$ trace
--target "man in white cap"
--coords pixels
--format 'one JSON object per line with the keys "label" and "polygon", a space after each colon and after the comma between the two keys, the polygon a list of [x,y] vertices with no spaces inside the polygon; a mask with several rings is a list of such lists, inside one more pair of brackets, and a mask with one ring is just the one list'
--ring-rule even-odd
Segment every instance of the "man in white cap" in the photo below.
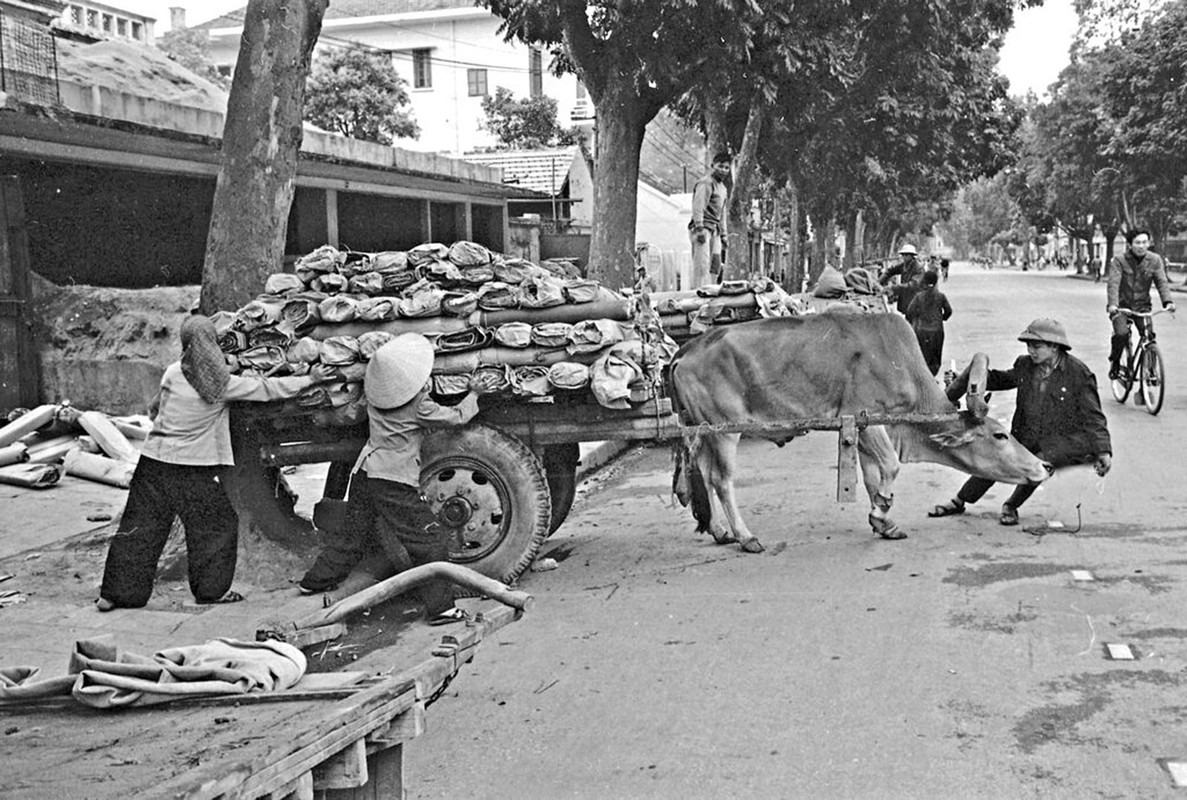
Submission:
{"label": "man in white cap", "polygon": [[892,295],[896,302],[896,308],[900,313],[905,315],[911,301],[920,287],[924,268],[917,258],[918,253],[916,247],[910,244],[904,244],[899,251],[901,260],[887,269],[880,277],[880,283],[884,286],[888,285],[893,277],[898,276],[900,280],[900,284],[892,289]]}
{"label": "man in white cap", "polygon": [[[1027,344],[1027,355],[1018,357],[1010,370],[989,370],[985,390],[1017,389],[1016,406],[1011,432],[1020,443],[1054,468],[1091,463],[1102,478],[1111,469],[1111,442],[1098,394],[1095,375],[1084,363],[1070,354],[1071,346],[1063,326],[1055,319],[1041,318],[1032,322],[1017,338]],[[964,513],[966,503],[977,502],[993,485],[993,481],[971,476],[952,500],[934,507],[928,516],[939,517]],[[1038,487],[1032,485],[1018,485],[1003,505],[998,520],[1003,525],[1018,525],[1018,509]],[[947,396],[954,404],[967,390],[968,370],[948,385]]]}
{"label": "man in white cap", "polygon": [[[342,581],[357,565],[380,581],[418,564],[448,560],[448,547],[444,529],[437,525],[428,503],[422,498],[419,487],[421,441],[426,427],[463,425],[478,413],[477,391],[488,392],[495,387],[483,376],[461,402],[454,406],[442,406],[430,397],[430,376],[434,358],[433,345],[421,334],[405,333],[382,346],[369,360],[364,379],[364,393],[368,403],[369,437],[354,466],[343,528],[319,555],[315,563],[299,583],[303,593],[327,591]],[[422,594],[430,618],[450,613],[453,608],[452,590],[446,582],[434,582]]]}

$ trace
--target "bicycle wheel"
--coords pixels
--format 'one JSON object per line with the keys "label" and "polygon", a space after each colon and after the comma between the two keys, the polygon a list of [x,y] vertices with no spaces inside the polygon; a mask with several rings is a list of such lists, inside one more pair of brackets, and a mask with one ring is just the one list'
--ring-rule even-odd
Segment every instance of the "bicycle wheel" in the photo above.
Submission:
{"label": "bicycle wheel", "polygon": [[1131,338],[1122,357],[1121,363],[1118,369],[1118,377],[1110,379],[1110,383],[1113,395],[1119,403],[1125,403],[1128,398],[1133,387],[1133,375],[1135,364],[1135,345]]}
{"label": "bicycle wheel", "polygon": [[1157,344],[1150,343],[1146,347],[1142,355],[1139,378],[1140,388],[1147,412],[1153,415],[1158,414],[1163,404],[1165,384],[1164,362]]}

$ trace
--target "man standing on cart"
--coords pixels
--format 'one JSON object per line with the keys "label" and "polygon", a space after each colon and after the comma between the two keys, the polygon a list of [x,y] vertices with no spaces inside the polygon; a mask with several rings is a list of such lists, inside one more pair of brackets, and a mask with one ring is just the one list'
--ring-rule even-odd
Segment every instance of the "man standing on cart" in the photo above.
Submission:
{"label": "man standing on cart", "polygon": [[1145,333],[1145,320],[1120,313],[1121,309],[1144,313],[1152,311],[1150,296],[1151,285],[1157,288],[1163,309],[1175,312],[1164,264],[1160,256],[1149,250],[1150,238],[1148,230],[1135,228],[1126,232],[1127,247],[1124,252],[1114,257],[1110,263],[1107,276],[1107,312],[1112,322],[1109,379],[1117,379],[1121,370],[1121,360],[1129,340],[1131,321],[1138,326],[1140,332]]}

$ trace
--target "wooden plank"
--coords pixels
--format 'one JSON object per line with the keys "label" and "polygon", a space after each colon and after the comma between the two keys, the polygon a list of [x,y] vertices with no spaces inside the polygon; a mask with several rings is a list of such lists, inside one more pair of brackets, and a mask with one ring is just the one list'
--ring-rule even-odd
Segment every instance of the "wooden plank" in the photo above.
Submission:
{"label": "wooden plank", "polygon": [[311,772],[306,772],[290,783],[280,789],[268,794],[269,800],[314,800],[314,794],[313,777]]}
{"label": "wooden plank", "polygon": [[838,437],[838,457],[837,498],[838,502],[854,502],[856,498],[857,477],[858,435],[855,419],[851,416],[844,416],[842,420],[842,425]]}
{"label": "wooden plank", "polygon": [[15,176],[2,176],[0,180],[0,408],[33,407],[40,397],[40,384],[35,351],[25,310],[31,296],[30,262],[27,223],[20,179]]}
{"label": "wooden plank", "polygon": [[358,739],[326,761],[313,768],[313,789],[318,790],[353,788],[363,786],[368,780],[366,743],[364,739]]}

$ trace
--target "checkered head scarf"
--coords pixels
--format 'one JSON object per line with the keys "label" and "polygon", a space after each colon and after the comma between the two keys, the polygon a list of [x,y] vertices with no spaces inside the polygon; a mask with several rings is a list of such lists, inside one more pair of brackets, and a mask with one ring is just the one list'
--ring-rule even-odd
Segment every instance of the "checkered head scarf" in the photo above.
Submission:
{"label": "checkered head scarf", "polygon": [[181,369],[186,379],[206,402],[213,403],[220,401],[229,382],[230,374],[225,358],[218,344],[215,326],[207,316],[192,315],[181,324],[180,335],[182,347]]}

